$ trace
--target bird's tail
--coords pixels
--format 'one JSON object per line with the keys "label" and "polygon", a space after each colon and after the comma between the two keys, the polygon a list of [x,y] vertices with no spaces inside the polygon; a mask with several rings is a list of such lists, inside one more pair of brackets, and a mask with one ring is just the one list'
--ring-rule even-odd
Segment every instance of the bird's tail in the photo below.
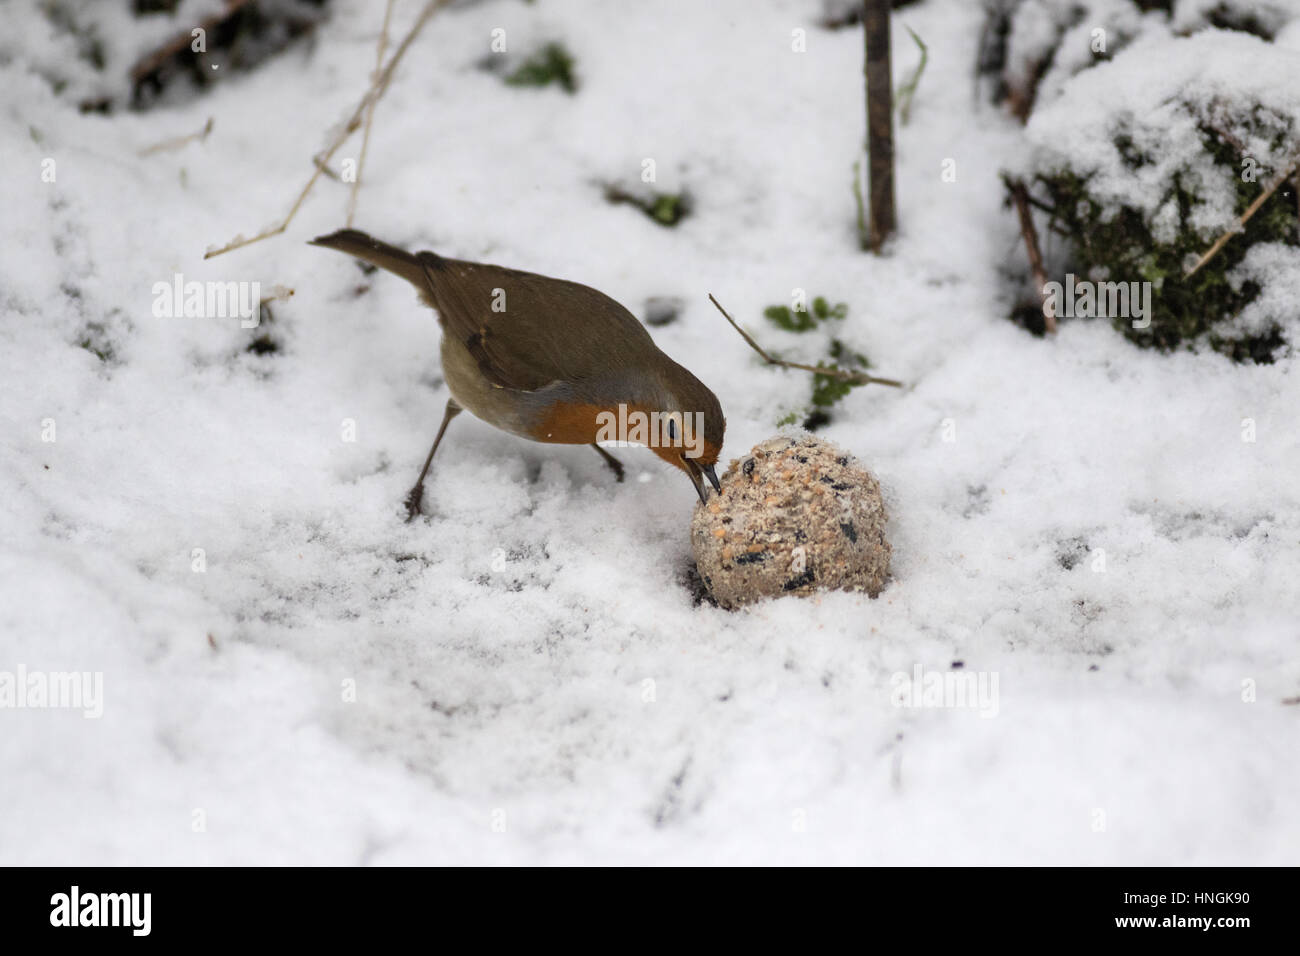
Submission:
{"label": "bird's tail", "polygon": [[333,249],[349,254],[405,278],[423,292],[428,288],[423,257],[437,259],[433,253],[426,252],[416,255],[372,237],[361,231],[353,229],[344,229],[312,240],[311,244]]}

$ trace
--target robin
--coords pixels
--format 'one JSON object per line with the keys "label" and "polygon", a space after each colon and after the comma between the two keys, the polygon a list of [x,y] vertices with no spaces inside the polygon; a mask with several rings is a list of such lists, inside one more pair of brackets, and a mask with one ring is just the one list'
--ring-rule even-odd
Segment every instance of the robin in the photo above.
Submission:
{"label": "robin", "polygon": [[[725,422],[717,397],[703,383],[657,348],[646,329],[628,310],[601,292],[581,284],[492,265],[444,258],[430,251],[410,253],[356,230],[347,229],[314,239],[312,244],[342,251],[402,277],[415,286],[422,301],[437,311],[442,330],[441,361],[450,396],[431,450],[405,503],[409,521],[421,512],[424,479],[450,421],[463,410],[504,431],[538,442],[592,445],[622,481],[623,466],[596,442],[607,437],[646,442],[656,455],[688,475],[702,503],[708,499],[704,478],[720,491],[715,467],[723,441]],[[616,430],[629,422],[642,428],[630,438]]]}

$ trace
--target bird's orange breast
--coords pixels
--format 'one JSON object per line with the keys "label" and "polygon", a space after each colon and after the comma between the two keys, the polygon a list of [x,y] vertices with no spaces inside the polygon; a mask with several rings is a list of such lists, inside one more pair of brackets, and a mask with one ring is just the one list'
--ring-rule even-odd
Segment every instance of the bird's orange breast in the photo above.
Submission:
{"label": "bird's orange breast", "polygon": [[602,414],[614,412],[607,407],[593,404],[557,402],[545,410],[531,433],[532,439],[541,442],[568,444],[590,444],[597,440]]}

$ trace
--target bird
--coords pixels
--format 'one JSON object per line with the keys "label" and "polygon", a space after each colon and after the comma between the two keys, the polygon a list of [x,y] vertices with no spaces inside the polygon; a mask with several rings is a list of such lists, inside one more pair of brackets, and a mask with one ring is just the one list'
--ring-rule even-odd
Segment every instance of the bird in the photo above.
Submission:
{"label": "bird", "polygon": [[659,349],[644,326],[624,306],[598,290],[578,283],[494,265],[447,258],[431,251],[409,252],[352,228],[314,238],[310,244],[343,252],[402,277],[415,287],[422,302],[436,311],[442,331],[440,358],[449,393],[442,420],[421,472],[405,501],[408,522],[422,513],[424,481],[449,424],[462,410],[503,431],[537,442],[592,445],[622,482],[624,466],[597,442],[606,438],[628,439],[616,430],[628,422],[644,426],[641,432],[629,429],[660,458],[689,476],[701,503],[708,503],[706,481],[721,494],[715,467],[724,440],[725,420],[717,396],[694,375]]}

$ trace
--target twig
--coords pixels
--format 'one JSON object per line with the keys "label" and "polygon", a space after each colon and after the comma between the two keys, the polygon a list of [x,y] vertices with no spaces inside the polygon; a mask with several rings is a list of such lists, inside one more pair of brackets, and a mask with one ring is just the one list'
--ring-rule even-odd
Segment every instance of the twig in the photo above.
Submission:
{"label": "twig", "polygon": [[276,284],[271,289],[271,294],[260,299],[259,305],[264,305],[276,301],[286,301],[295,294],[295,289]]}
{"label": "twig", "polygon": [[285,231],[333,155],[356,129],[360,127],[365,111],[371,103],[382,97],[391,81],[395,69],[423,27],[437,10],[448,4],[451,0],[428,0],[408,32],[343,127],[336,135],[331,145],[322,153],[314,164],[314,171],[283,221],[276,227],[266,230],[251,238],[238,237],[222,247],[205,251],[204,260],[279,234]]}
{"label": "twig", "polygon": [[910,109],[913,98],[928,60],[928,50],[926,45],[921,39],[910,27],[904,24],[904,28],[908,31],[919,48],[921,55],[919,64],[910,79],[901,87],[896,95],[896,101],[899,107],[900,120],[903,126],[908,124],[910,117]]}
{"label": "twig", "polygon": [[1055,216],[1057,212],[1057,207],[1037,198],[1030,194],[1026,193],[1026,199],[1030,206],[1046,213],[1050,216]]}
{"label": "twig", "polygon": [[855,384],[878,384],[901,388],[903,384],[896,380],[875,377],[863,373],[786,361],[769,355],[748,333],[743,330],[729,313],[723,308],[715,297],[710,292],[709,299],[752,349],[756,351],[767,364],[807,371]]}
{"label": "twig", "polygon": [[214,119],[210,117],[200,131],[160,142],[139,151],[138,156],[145,157],[156,153],[178,149],[192,141],[204,141],[211,132],[214,126]]}
{"label": "twig", "polygon": [[[1023,181],[1006,179],[1006,184],[1009,188],[1018,213],[1021,231],[1025,243],[1030,264],[1040,295],[1044,294],[1047,281],[1036,229],[1033,222],[1028,191]],[[1046,332],[1053,335],[1057,330],[1057,320],[1051,300],[1045,300],[1042,305]]]}
{"label": "twig", "polygon": [[[159,70],[172,58],[191,49],[193,41],[193,32],[190,28],[179,32],[162,46],[151,53],[144,56],[131,68],[130,77],[134,88],[139,87],[150,75]],[[215,32],[218,27],[242,11],[251,0],[227,0],[227,6],[220,12],[212,15],[198,24],[195,29],[201,29],[206,33]]]}
{"label": "twig", "polygon": [[[362,145],[358,161],[355,178],[350,195],[346,223],[349,228],[353,225],[362,175],[365,164],[375,108],[378,99],[372,101],[367,109],[363,134]],[[377,51],[375,70],[372,76],[372,83],[378,76],[386,50],[389,26],[394,0],[387,0]]]}
{"label": "twig", "polygon": [[1185,274],[1185,278],[1189,278],[1202,268],[1232,237],[1244,229],[1246,223],[1271,196],[1296,170],[1300,163],[1300,155],[1296,155],[1282,171],[1249,206],[1235,224],[1221,235]]}
{"label": "twig", "polygon": [[341,176],[328,166],[320,153],[312,157],[313,164],[318,168],[323,175],[337,182],[341,182]]}

